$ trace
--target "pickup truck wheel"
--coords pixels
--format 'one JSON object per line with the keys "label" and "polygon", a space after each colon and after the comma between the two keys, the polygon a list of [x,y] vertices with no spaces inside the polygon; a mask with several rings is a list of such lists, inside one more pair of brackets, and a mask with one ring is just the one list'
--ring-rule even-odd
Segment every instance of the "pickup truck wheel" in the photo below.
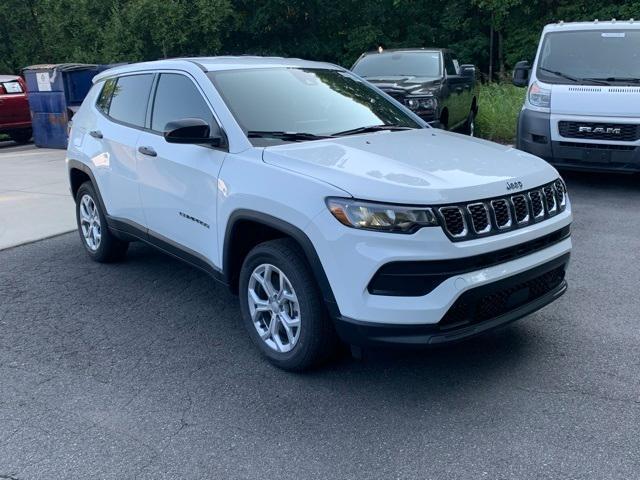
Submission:
{"label": "pickup truck wheel", "polygon": [[32,130],[30,129],[24,129],[26,130],[15,131],[10,133],[9,136],[13,141],[19,144],[23,144],[28,143],[32,136]]}
{"label": "pickup truck wheel", "polygon": [[104,263],[120,260],[125,256],[129,244],[115,237],[108,229],[105,215],[100,206],[94,189],[91,182],[85,182],[80,186],[76,195],[76,215],[79,234],[86,251],[90,258],[97,262]]}
{"label": "pickup truck wheel", "polygon": [[239,289],[242,318],[249,335],[264,356],[274,365],[287,371],[301,371],[319,364],[328,359],[334,351],[337,343],[335,331],[325,309],[320,291],[302,253],[296,243],[289,239],[277,239],[260,244],[251,250],[247,256],[241,269]]}
{"label": "pickup truck wheel", "polygon": [[468,134],[469,136],[474,137],[475,135],[475,111],[471,110],[465,123],[464,128],[464,133]]}

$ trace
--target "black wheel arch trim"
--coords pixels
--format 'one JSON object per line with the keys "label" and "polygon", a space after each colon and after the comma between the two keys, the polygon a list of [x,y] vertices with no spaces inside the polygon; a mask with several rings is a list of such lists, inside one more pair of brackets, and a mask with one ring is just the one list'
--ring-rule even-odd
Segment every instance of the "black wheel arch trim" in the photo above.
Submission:
{"label": "black wheel arch trim", "polygon": [[322,294],[331,318],[340,318],[340,312],[330,284],[316,250],[308,236],[299,228],[283,220],[264,213],[246,209],[239,209],[232,212],[228,219],[225,230],[223,253],[223,272],[227,284],[231,284],[233,272],[227,266],[232,264],[231,259],[232,253],[231,242],[234,226],[240,221],[253,221],[280,231],[294,239],[300,246],[306,258]]}
{"label": "black wheel arch trim", "polygon": [[70,191],[73,196],[75,202],[75,196],[73,191],[72,176],[72,170],[76,169],[82,172],[88,176],[91,182],[98,197],[98,201],[102,210],[108,218],[108,210],[107,210],[100,192],[98,184],[94,175],[92,171],[89,166],[84,163],[77,160],[71,159],[67,160],[68,167],[68,171]]}

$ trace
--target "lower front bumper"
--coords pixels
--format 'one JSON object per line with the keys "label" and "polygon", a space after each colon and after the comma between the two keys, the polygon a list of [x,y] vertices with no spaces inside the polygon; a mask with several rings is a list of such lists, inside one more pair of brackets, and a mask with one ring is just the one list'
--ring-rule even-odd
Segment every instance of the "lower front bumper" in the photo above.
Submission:
{"label": "lower front bumper", "polygon": [[[470,290],[452,306],[441,322],[437,324],[396,325],[362,322],[342,317],[335,320],[337,332],[343,341],[352,345],[363,346],[388,346],[392,345],[413,346],[424,346],[442,344],[462,340],[512,322],[536,311],[554,301],[566,292],[567,286],[564,276],[571,254],[567,254],[525,272]],[[540,288],[541,279],[549,280],[548,288]],[[468,314],[460,315],[461,308],[466,310]],[[490,312],[496,312],[493,317]]]}

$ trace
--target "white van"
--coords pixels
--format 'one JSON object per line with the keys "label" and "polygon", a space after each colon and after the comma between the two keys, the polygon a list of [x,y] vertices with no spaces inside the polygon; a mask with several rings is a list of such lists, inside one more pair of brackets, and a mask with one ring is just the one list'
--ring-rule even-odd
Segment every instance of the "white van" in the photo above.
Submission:
{"label": "white van", "polygon": [[513,74],[513,84],[529,88],[518,122],[517,148],[543,158],[560,168],[634,172],[640,172],[640,22],[615,20],[603,22],[597,21],[592,22],[551,24],[544,28],[533,67],[524,61],[517,64]]}

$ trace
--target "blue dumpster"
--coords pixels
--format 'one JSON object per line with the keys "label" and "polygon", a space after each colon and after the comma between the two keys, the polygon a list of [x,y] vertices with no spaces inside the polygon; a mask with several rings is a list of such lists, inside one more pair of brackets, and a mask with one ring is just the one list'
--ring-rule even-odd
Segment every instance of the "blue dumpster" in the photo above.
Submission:
{"label": "blue dumpster", "polygon": [[29,102],[32,118],[34,144],[39,147],[56,148],[66,148],[68,139],[67,127],[69,121],[84,99],[92,85],[92,79],[100,70],[98,65],[78,64],[58,64],[54,65],[34,65],[24,69],[24,75],[29,91]]}

